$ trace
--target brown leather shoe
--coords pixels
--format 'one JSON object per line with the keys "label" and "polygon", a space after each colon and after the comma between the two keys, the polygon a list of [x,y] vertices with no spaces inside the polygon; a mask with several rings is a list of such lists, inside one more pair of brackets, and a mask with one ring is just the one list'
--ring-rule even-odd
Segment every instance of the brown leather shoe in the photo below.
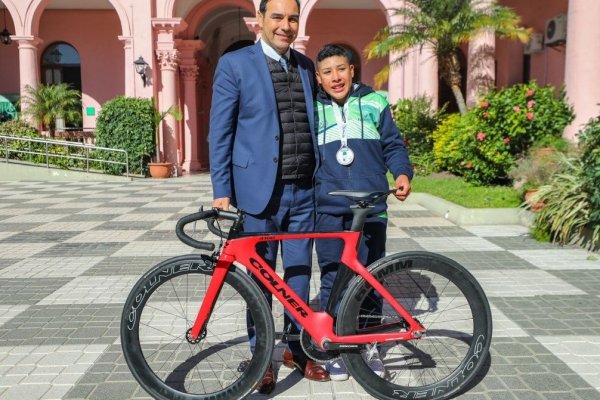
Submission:
{"label": "brown leather shoe", "polygon": [[262,380],[256,387],[257,391],[262,394],[269,394],[274,390],[276,383],[274,376],[274,373],[272,367],[269,367],[269,368],[266,373]]}
{"label": "brown leather shoe", "polygon": [[289,368],[294,368],[300,371],[304,376],[307,379],[320,382],[328,381],[330,380],[329,373],[324,368],[305,356],[303,357],[294,355],[286,348],[283,353],[283,365]]}

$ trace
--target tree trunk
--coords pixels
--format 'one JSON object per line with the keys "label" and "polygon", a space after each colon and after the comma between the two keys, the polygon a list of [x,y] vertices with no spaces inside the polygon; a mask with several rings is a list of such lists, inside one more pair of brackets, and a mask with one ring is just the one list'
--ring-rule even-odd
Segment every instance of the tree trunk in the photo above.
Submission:
{"label": "tree trunk", "polygon": [[467,109],[464,97],[461,90],[462,77],[460,72],[461,68],[460,62],[456,54],[452,54],[440,60],[441,74],[442,78],[451,89],[456,100],[459,111],[462,115],[466,114]]}
{"label": "tree trunk", "polygon": [[460,86],[458,85],[453,84],[452,86],[451,84],[451,89],[455,97],[459,111],[461,115],[465,115],[467,111],[466,104]]}

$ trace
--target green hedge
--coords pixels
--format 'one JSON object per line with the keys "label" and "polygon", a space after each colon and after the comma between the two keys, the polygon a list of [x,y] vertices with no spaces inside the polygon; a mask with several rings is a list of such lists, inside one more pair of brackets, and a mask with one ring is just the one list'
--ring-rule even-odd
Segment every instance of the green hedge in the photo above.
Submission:
{"label": "green hedge", "polygon": [[[154,146],[155,118],[155,108],[151,99],[133,98],[118,96],[104,104],[97,118],[96,131],[96,146],[121,149],[128,151],[130,173],[146,175],[147,165],[153,153]],[[125,167],[118,165],[108,166],[109,173],[121,174],[125,172]]]}
{"label": "green hedge", "polygon": [[434,172],[433,145],[433,133],[445,112],[445,108],[438,110],[433,110],[431,106],[431,99],[425,96],[409,99],[401,99],[391,107],[394,120],[401,133],[406,146],[408,149],[411,161],[417,174],[424,175]]}

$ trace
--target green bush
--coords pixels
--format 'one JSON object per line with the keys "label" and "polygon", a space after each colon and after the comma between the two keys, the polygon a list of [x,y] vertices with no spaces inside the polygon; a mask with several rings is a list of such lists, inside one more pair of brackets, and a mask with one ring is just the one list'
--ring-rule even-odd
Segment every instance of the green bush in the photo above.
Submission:
{"label": "green bush", "polygon": [[417,173],[424,175],[434,172],[433,147],[433,138],[432,134],[442,118],[446,109],[433,110],[431,106],[431,98],[424,96],[411,99],[402,99],[390,107],[396,124],[402,134],[405,144],[408,148],[411,160]]}
{"label": "green bush", "polygon": [[533,196],[528,203],[528,208],[539,202],[543,203],[543,207],[535,215],[535,219],[532,228],[533,236],[543,241],[548,239],[561,244],[571,244],[580,245],[592,249],[598,246],[600,238],[600,225],[593,226],[591,222],[591,214],[592,210],[589,193],[584,190],[585,184],[582,178],[585,172],[584,164],[580,158],[567,158],[563,154],[562,169],[552,176],[550,184],[542,186]]}
{"label": "green bush", "polygon": [[[42,143],[38,143],[22,141],[8,141],[9,153],[9,159],[15,160],[26,161],[37,163],[45,163],[45,156],[41,155],[37,155],[29,154],[32,152],[42,153],[46,151]],[[26,122],[22,120],[13,120],[0,123],[0,134],[3,135],[25,138],[40,139],[42,138],[36,129],[31,126]],[[4,158],[6,155],[2,146],[0,149],[0,156]]]}
{"label": "green bush", "polygon": [[476,107],[471,109],[462,117],[458,116],[448,120],[433,133],[435,162],[439,167],[465,177],[467,181],[478,184],[507,183],[509,179],[508,172],[520,156],[524,156],[530,147],[541,142],[551,142],[560,137],[564,129],[574,118],[572,108],[567,104],[563,89],[558,94],[552,86],[540,87],[533,81],[527,84],[519,84],[487,95]]}
{"label": "green bush", "polygon": [[590,209],[590,224],[595,230],[600,230],[600,117],[596,117],[595,119],[591,119],[579,135],[581,153],[583,190],[589,195]]}
{"label": "green bush", "polygon": [[[151,99],[133,98],[118,96],[104,104],[97,118],[96,133],[96,146],[127,150],[129,158],[129,172],[135,174],[146,174],[147,165],[154,150],[155,108]],[[106,168],[110,173],[119,174],[125,173],[125,167],[118,165],[112,165]],[[118,161],[125,161],[124,157]]]}

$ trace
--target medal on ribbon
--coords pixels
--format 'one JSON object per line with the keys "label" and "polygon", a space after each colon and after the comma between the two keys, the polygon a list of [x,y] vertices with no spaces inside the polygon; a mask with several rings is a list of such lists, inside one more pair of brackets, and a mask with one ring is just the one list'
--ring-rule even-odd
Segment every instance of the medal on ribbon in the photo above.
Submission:
{"label": "medal on ribbon", "polygon": [[343,108],[342,112],[340,111],[340,107],[335,104],[333,105],[335,118],[338,126],[340,130],[340,137],[341,145],[340,149],[336,152],[336,159],[339,164],[343,166],[347,166],[351,164],[354,160],[354,153],[352,149],[348,146],[348,142],[346,128],[346,121],[345,116],[348,111],[348,103],[346,103]]}

